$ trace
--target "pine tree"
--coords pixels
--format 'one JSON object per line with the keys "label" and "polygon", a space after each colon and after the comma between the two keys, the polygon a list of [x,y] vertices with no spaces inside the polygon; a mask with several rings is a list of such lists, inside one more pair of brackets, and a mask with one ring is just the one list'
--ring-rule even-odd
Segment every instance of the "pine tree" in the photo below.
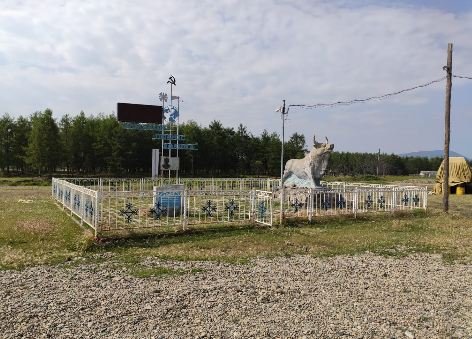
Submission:
{"label": "pine tree", "polygon": [[29,143],[27,153],[27,162],[33,169],[37,170],[40,175],[45,171],[51,173],[55,171],[59,163],[61,155],[61,145],[59,137],[59,130],[57,125],[52,116],[52,112],[49,108],[42,112],[37,112],[32,115],[31,120],[31,131],[29,139]]}

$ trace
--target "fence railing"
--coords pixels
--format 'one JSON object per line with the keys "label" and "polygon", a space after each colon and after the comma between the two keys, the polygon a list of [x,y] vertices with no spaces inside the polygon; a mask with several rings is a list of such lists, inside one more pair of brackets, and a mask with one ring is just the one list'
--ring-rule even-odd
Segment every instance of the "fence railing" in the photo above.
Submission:
{"label": "fence railing", "polygon": [[273,193],[270,191],[255,190],[252,195],[252,209],[255,222],[266,225],[271,226],[273,225],[274,217],[274,204]]}
{"label": "fence railing", "polygon": [[340,214],[353,214],[371,212],[384,212],[413,209],[426,209],[428,193],[426,188],[419,187],[381,186],[370,185],[357,187],[333,187],[329,189],[287,189],[284,198],[283,206],[285,218],[296,217],[307,217],[310,221],[313,216]]}
{"label": "fence railing", "polygon": [[180,184],[162,185],[160,180],[144,179],[101,179],[77,178],[64,180],[53,178],[52,195],[64,208],[94,229],[95,235],[116,230],[128,230],[144,228],[194,228],[204,224],[223,224],[252,222],[270,226],[283,215],[287,218],[303,218],[311,220],[316,216],[391,211],[411,209],[427,209],[427,189],[423,187],[369,184],[356,184],[338,182],[330,183],[323,182],[323,188],[285,188],[284,201],[280,201],[279,181],[272,179],[192,179]]}
{"label": "fence railing", "polygon": [[124,191],[140,191],[151,190],[156,186],[162,186],[178,184],[183,184],[188,190],[197,190],[208,191],[212,190],[219,191],[238,191],[246,191],[254,189],[259,190],[274,191],[280,187],[280,179],[270,178],[178,178],[160,178],[156,179],[146,178],[67,178],[66,181],[74,184],[103,192]]}
{"label": "fence railing", "polygon": [[78,217],[81,224],[85,223],[93,229],[96,237],[99,231],[99,207],[100,203],[99,194],[97,191],[81,186],[75,184],[64,180],[53,178],[52,181],[52,195],[55,200],[62,205],[63,209],[69,210],[71,215]]}

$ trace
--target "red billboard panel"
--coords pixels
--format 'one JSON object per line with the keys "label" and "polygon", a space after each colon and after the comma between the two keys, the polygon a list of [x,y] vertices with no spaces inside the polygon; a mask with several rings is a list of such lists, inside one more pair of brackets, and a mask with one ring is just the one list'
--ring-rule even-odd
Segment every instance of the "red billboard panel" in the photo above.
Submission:
{"label": "red billboard panel", "polygon": [[162,124],[162,120],[163,114],[162,106],[148,105],[135,104],[125,103],[117,103],[117,111],[118,121],[121,122],[146,123]]}

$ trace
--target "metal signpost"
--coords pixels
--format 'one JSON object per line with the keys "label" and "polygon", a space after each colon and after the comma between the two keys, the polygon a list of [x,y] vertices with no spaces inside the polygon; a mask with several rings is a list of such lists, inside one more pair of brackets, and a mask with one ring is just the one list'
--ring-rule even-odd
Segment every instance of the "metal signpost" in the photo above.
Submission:
{"label": "metal signpost", "polygon": [[181,150],[197,150],[197,144],[180,144],[164,143],[164,149],[173,150],[177,150],[178,152],[179,148]]}
{"label": "metal signpost", "polygon": [[[161,140],[161,150],[153,149],[152,156],[152,177],[155,178],[160,167],[160,177],[163,177],[164,171],[168,171],[168,177],[171,178],[171,171],[175,171],[176,175],[176,182],[179,182],[179,171],[180,167],[179,154],[179,150],[196,151],[198,145],[183,143],[185,140],[185,136],[179,134],[180,96],[173,96],[173,86],[176,86],[176,79],[171,75],[167,82],[170,86],[171,95],[170,98],[170,105],[165,107],[168,97],[167,93],[159,92],[159,100],[163,106],[143,105],[123,103],[118,103],[118,120],[124,129],[143,130],[151,130],[157,132],[151,140]],[[173,100],[177,100],[177,107],[173,106]],[[172,156],[173,150],[175,150],[176,156]],[[164,150],[168,151],[166,156]]]}
{"label": "metal signpost", "polygon": [[[162,103],[162,107],[164,107],[165,106],[165,102],[167,102],[168,97],[166,93],[160,92],[159,97],[159,99]],[[164,134],[164,124],[162,124],[161,127],[161,133]],[[163,140],[161,143],[161,150],[163,150]],[[161,178],[163,175],[163,171],[161,168],[160,174],[161,172]]]}

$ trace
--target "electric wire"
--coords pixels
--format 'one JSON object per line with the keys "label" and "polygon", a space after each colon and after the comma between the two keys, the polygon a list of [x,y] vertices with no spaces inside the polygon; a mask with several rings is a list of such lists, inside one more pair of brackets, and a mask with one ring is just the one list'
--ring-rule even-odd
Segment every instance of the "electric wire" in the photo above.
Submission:
{"label": "electric wire", "polygon": [[[287,107],[295,107],[307,109],[312,109],[322,107],[326,107],[343,106],[366,102],[374,100],[382,100],[394,96],[407,92],[426,87],[442,81],[448,78],[445,76],[438,79],[430,81],[429,82],[393,92],[377,96],[373,96],[361,99],[355,99],[344,101],[340,101],[329,103],[320,103],[308,105],[309,104],[291,104]],[[455,76],[458,77],[463,77],[461,76]]]}
{"label": "electric wire", "polygon": [[472,80],[472,77],[467,76],[457,75],[454,74],[453,77],[457,78],[466,79]]}

